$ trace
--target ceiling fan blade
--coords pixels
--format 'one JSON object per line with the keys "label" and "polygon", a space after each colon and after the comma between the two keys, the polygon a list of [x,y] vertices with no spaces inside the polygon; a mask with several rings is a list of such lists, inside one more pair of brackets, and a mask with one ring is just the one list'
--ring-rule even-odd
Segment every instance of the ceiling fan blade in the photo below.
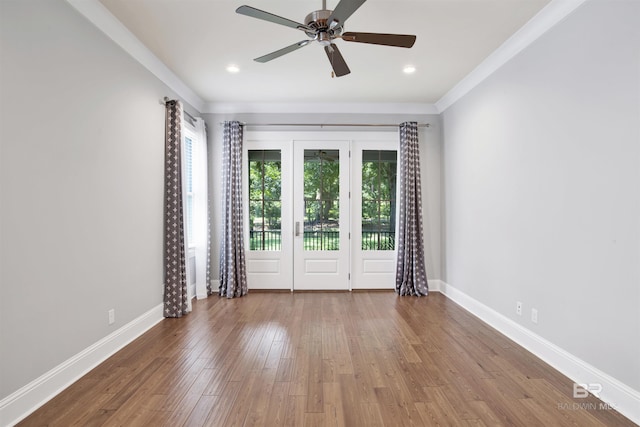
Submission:
{"label": "ceiling fan blade", "polygon": [[416,35],[385,34],[379,33],[347,32],[346,32],[342,34],[341,38],[346,41],[382,45],[409,48],[413,46],[416,40]]}
{"label": "ceiling fan blade", "polygon": [[236,9],[236,13],[259,19],[293,28],[298,29],[305,31],[313,31],[311,28],[303,24],[260,10],[247,5],[243,5]]}
{"label": "ceiling fan blade", "polygon": [[311,40],[305,40],[296,43],[263,56],[253,59],[257,62],[264,63],[270,61],[286,54],[294,51],[309,44]]}
{"label": "ceiling fan blade", "polygon": [[335,26],[343,26],[345,21],[367,0],[341,0],[337,5],[329,17],[327,21],[330,27],[332,28]]}
{"label": "ceiling fan blade", "polygon": [[332,66],[334,72],[337,77],[341,77],[350,73],[350,69],[348,67],[337,46],[333,43],[328,46],[324,47],[325,51]]}

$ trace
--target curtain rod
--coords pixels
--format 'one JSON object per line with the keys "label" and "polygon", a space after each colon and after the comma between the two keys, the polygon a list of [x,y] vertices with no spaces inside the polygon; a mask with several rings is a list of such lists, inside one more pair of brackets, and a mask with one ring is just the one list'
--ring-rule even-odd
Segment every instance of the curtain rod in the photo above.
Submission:
{"label": "curtain rod", "polygon": [[[261,127],[259,126],[269,127],[273,126],[275,127],[279,126],[284,127],[321,127],[319,128],[328,127],[399,127],[399,124],[373,124],[369,123],[367,124],[345,123],[336,124],[306,123],[266,123],[262,124],[256,123],[240,123],[244,126]],[[431,126],[428,122],[424,124],[418,124],[418,127],[423,127],[427,128]],[[224,122],[220,122],[220,126],[224,124]]]}
{"label": "curtain rod", "polygon": [[[172,101],[176,101],[171,99],[165,96],[161,101],[160,99],[160,104],[165,105],[167,105],[165,104]],[[183,113],[188,116],[191,120],[195,122],[196,120],[197,119],[185,110],[183,108]]]}

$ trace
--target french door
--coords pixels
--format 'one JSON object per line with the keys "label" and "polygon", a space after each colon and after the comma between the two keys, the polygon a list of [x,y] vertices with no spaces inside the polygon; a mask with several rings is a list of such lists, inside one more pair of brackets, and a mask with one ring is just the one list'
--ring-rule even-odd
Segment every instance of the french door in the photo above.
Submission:
{"label": "french door", "polygon": [[350,261],[349,257],[350,253],[349,234],[350,230],[349,175],[349,141],[332,140],[314,140],[310,141],[294,141],[293,217],[295,222],[294,243],[294,289],[310,290],[315,289],[349,290]]}
{"label": "french door", "polygon": [[345,133],[309,132],[298,133],[278,132],[245,132],[244,150],[245,244],[249,289],[337,290],[394,288],[395,259],[396,197],[397,133],[379,132],[372,133],[352,132]]}

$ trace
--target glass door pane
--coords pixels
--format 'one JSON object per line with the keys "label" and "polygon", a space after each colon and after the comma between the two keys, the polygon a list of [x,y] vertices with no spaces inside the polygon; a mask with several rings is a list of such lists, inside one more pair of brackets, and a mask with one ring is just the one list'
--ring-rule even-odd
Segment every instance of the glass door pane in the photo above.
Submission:
{"label": "glass door pane", "polygon": [[331,251],[340,249],[340,220],[339,207],[340,199],[339,195],[340,189],[340,158],[338,150],[314,150],[304,149],[304,226],[303,247],[304,251]]}
{"label": "glass door pane", "polygon": [[388,250],[393,251],[395,247],[396,195],[397,167],[397,150],[362,150],[362,203],[361,207],[362,217],[362,250]]}
{"label": "glass door pane", "polygon": [[281,251],[281,219],[282,207],[281,196],[282,181],[281,177],[282,171],[281,150],[248,150],[249,206],[249,250],[262,251]]}

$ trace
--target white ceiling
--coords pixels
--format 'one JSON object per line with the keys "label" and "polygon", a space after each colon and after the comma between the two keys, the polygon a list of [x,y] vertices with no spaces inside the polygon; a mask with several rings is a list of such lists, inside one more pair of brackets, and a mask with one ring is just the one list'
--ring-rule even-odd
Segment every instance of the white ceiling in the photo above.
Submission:
{"label": "white ceiling", "polygon": [[[336,41],[351,70],[351,74],[338,78],[331,78],[331,67],[321,46],[315,43],[267,63],[256,63],[252,59],[305,39],[302,31],[236,14],[235,9],[241,5],[246,4],[302,23],[307,13],[321,8],[321,0],[99,0],[102,4],[180,79],[206,103],[409,103],[432,104],[440,99],[546,5],[549,0],[369,0],[346,21],[345,31],[415,34],[418,40],[411,49]],[[414,65],[418,71],[410,75],[402,73],[403,66]],[[225,70],[229,64],[236,64],[241,71],[233,75]],[[338,0],[327,0],[327,9],[334,9]]]}

